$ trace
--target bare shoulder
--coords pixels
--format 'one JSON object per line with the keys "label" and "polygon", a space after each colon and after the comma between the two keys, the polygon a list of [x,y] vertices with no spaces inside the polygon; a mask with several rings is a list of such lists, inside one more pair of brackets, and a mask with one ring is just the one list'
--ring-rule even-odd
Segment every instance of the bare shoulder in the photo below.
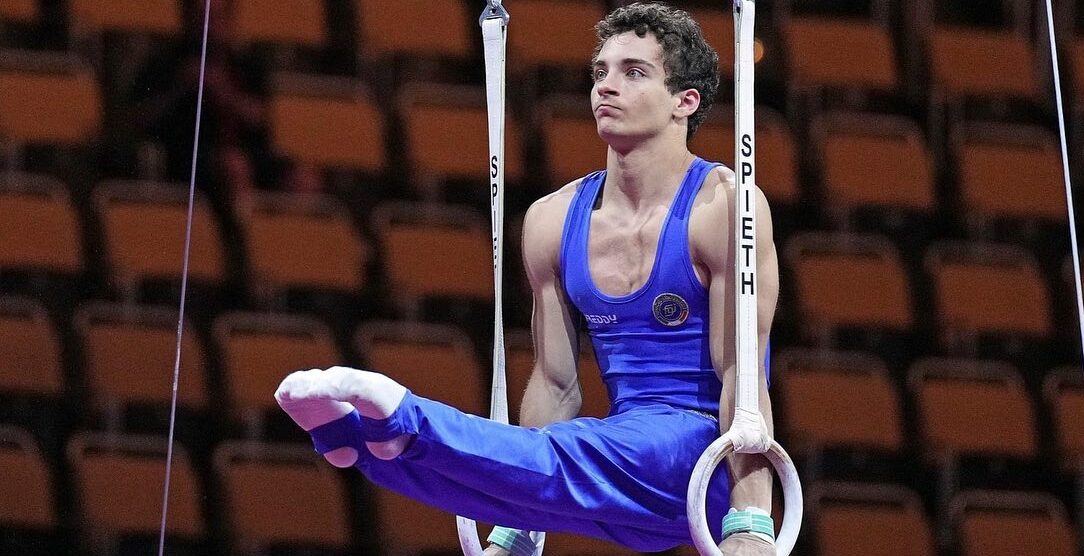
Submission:
{"label": "bare shoulder", "polygon": [[578,179],[535,201],[529,208],[524,218],[523,231],[523,255],[530,274],[546,266],[556,270],[565,219],[574,196],[581,180]]}
{"label": "bare shoulder", "polygon": [[[734,206],[736,190],[736,178],[733,170],[725,166],[718,166],[707,175],[694,203],[689,222],[689,238],[692,255],[698,260],[712,266],[725,260],[731,246],[733,235]],[[771,213],[767,200],[760,188],[754,187],[755,205],[758,233],[761,237],[771,237]]]}

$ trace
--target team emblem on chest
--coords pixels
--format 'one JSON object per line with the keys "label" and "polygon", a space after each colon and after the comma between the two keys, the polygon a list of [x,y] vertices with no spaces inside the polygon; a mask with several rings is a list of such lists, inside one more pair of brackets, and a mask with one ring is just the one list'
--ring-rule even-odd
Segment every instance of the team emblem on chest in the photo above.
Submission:
{"label": "team emblem on chest", "polygon": [[652,308],[654,317],[662,324],[668,326],[678,326],[684,323],[687,319],[689,315],[689,307],[687,302],[681,297],[675,294],[669,293],[664,293],[659,295],[654,299]]}

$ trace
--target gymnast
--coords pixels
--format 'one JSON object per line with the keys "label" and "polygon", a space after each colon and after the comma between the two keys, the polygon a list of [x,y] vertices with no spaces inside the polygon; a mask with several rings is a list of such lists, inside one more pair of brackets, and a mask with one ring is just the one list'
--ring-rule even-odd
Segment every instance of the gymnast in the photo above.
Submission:
{"label": "gymnast", "polygon": [[[756,189],[756,283],[760,413],[735,409],[735,277],[735,174],[723,165],[706,161],[689,152],[688,141],[704,120],[719,89],[718,56],[688,13],[657,3],[636,3],[614,10],[596,25],[598,42],[590,64],[593,80],[590,100],[599,136],[607,146],[606,166],[534,202],[524,218],[523,257],[533,296],[532,330],[536,359],[521,405],[520,426],[501,424],[419,396],[380,373],[341,367],[294,372],[285,378],[274,394],[281,408],[312,437],[316,449],[335,467],[355,467],[376,484],[438,508],[477,520],[498,524],[485,554],[532,555],[529,531],[565,532],[604,539],[638,551],[659,551],[691,543],[686,504],[690,474],[698,458],[721,431],[736,431],[735,452],[712,481],[707,508],[713,537],[727,556],[775,555],[771,510],[772,469],[760,455],[772,441],[772,411],[768,395],[767,344],[778,293],[778,267],[769,208],[762,193]],[[606,419],[576,418],[582,402],[576,367],[580,327],[587,329],[612,405]]]}

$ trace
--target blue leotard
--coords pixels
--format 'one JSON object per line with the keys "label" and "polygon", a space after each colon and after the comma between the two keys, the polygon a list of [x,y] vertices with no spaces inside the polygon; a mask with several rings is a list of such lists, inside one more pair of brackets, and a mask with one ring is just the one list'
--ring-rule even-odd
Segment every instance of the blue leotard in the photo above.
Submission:
{"label": "blue leotard", "polygon": [[[503,425],[410,393],[387,420],[366,420],[355,413],[310,432],[320,453],[349,444],[360,453],[356,467],[375,483],[438,508],[483,521],[523,529],[569,532],[604,539],[641,551],[659,551],[690,542],[686,513],[686,492],[692,468],[704,449],[719,435],[717,416],[721,385],[710,362],[707,297],[689,262],[687,224],[694,197],[713,164],[696,158],[679,187],[663,227],[652,275],[641,289],[627,296],[610,297],[597,290],[589,275],[586,246],[592,207],[606,176],[600,171],[582,179],[567,215],[561,254],[562,277],[569,298],[586,322],[613,406],[605,419],[579,418],[538,429]],[[718,471],[709,492],[708,517],[717,539],[730,496],[726,472]],[[410,445],[398,458],[386,462],[370,455],[363,442],[387,440],[402,434],[414,435]]]}

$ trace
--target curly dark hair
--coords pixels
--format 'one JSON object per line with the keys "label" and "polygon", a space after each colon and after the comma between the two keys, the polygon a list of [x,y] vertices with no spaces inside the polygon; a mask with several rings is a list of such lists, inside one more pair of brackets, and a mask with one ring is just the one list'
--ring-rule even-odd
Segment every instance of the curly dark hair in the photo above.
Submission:
{"label": "curly dark hair", "polygon": [[664,67],[667,75],[665,83],[671,93],[694,88],[700,93],[700,107],[688,119],[687,138],[691,138],[708,114],[718,92],[720,79],[718,66],[719,60],[718,54],[704,39],[700,26],[687,12],[656,2],[636,3],[617,8],[596,25],[598,41],[591,59],[593,64],[606,40],[616,35],[631,31],[644,38],[649,31],[655,35],[662,47]]}

